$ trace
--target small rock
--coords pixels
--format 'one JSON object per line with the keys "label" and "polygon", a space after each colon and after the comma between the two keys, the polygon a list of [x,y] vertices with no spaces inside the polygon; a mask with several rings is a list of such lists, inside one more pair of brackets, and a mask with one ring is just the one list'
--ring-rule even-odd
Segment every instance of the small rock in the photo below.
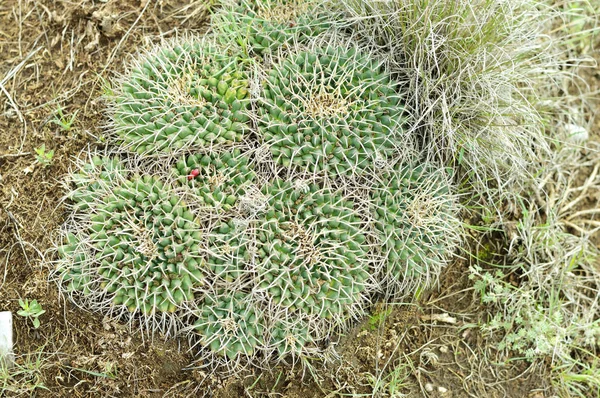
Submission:
{"label": "small rock", "polygon": [[448,389],[444,387],[440,386],[438,388],[438,392],[442,393],[443,394],[448,392]]}
{"label": "small rock", "polygon": [[12,313],[9,311],[0,312],[0,360],[6,368],[11,368],[14,362],[13,345],[13,324]]}
{"label": "small rock", "polygon": [[424,387],[427,392],[432,392],[434,391],[434,387],[433,384],[429,383],[426,383]]}
{"label": "small rock", "polygon": [[577,143],[583,143],[589,139],[589,134],[587,130],[583,127],[578,125],[572,124],[566,124],[565,127],[567,134],[567,138],[570,142]]}

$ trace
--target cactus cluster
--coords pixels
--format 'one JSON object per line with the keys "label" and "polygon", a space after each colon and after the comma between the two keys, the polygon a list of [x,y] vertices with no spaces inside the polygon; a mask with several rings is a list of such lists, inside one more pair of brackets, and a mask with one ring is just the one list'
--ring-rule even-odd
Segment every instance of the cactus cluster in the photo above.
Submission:
{"label": "cactus cluster", "polygon": [[[109,95],[112,136],[121,157],[99,156],[83,161],[71,175],[69,197],[73,212],[65,228],[57,262],[59,282],[75,300],[90,308],[130,319],[141,319],[150,331],[187,332],[219,364],[319,357],[321,344],[363,314],[376,294],[398,297],[412,293],[409,287],[426,285],[454,247],[458,224],[445,170],[403,159],[412,139],[405,125],[401,90],[379,60],[350,43],[330,44],[308,38],[326,26],[306,3],[264,0],[255,3],[236,29],[262,57],[253,58],[238,48],[240,43],[222,44],[228,37],[176,40],[141,55]],[[281,51],[266,53],[279,45]]]}

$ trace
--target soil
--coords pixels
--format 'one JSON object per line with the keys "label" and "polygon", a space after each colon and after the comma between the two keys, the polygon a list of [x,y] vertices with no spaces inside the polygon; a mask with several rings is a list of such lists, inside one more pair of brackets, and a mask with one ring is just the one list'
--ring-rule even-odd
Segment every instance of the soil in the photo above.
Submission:
{"label": "soil", "polygon": [[[18,312],[20,298],[37,299],[46,311],[37,330],[29,320],[15,315],[16,363],[31,370],[19,384],[28,387],[22,391],[0,391],[0,396],[79,397],[95,396],[118,397],[261,397],[316,398],[365,394],[369,396],[394,396],[385,384],[376,385],[374,379],[393,366],[405,370],[396,376],[404,381],[399,392],[410,397],[543,397],[548,385],[545,368],[534,368],[526,362],[508,359],[487,369],[478,349],[483,343],[493,352],[494,342],[482,340],[475,327],[487,317],[469,287],[466,261],[457,261],[442,275],[439,288],[422,296],[415,306],[375,304],[370,315],[336,343],[339,358],[323,369],[315,364],[315,376],[299,367],[281,367],[269,372],[249,368],[226,379],[197,369],[186,369],[193,359],[186,341],[156,339],[149,341],[138,331],[79,308],[59,295],[57,286],[51,279],[52,264],[46,252],[51,246],[54,233],[65,219],[62,181],[74,159],[87,145],[98,146],[104,122],[100,80],[122,70],[130,56],[150,42],[188,32],[206,31],[206,1],[180,0],[67,1],[57,0],[2,0],[0,10],[0,310]],[[51,164],[46,167],[36,163],[36,147],[55,151]],[[67,117],[76,115],[73,125],[67,130],[52,122],[59,107]],[[585,202],[584,206],[598,206],[598,197]],[[600,129],[600,120],[590,120],[590,124]]]}

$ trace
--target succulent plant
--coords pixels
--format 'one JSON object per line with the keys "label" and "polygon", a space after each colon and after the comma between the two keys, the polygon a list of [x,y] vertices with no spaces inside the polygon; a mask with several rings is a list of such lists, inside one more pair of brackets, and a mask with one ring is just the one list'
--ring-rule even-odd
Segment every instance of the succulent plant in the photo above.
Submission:
{"label": "succulent plant", "polygon": [[259,109],[259,131],[262,138],[269,147],[277,163],[287,167],[294,167],[312,172],[324,172],[334,176],[359,174],[372,167],[375,162],[385,162],[394,157],[407,138],[403,130],[403,107],[401,98],[397,91],[397,83],[392,82],[390,77],[372,55],[360,52],[356,48],[328,47],[296,53],[285,58],[270,71],[267,80],[264,84]]}
{"label": "succulent plant", "polygon": [[397,164],[393,167],[383,170],[378,177],[378,182],[371,192],[371,207],[385,263],[383,280],[388,293],[403,294],[407,292],[407,288],[416,285],[423,287],[438,275],[449,257],[458,240],[459,222],[456,215],[456,203],[449,190],[448,178],[443,168],[435,168],[428,164],[410,165]]}
{"label": "succulent plant", "polygon": [[[58,251],[57,271],[62,287],[90,307],[130,319],[141,317],[148,329],[169,332],[180,325],[193,334],[208,353],[220,363],[319,356],[319,344],[363,313],[374,293],[404,294],[408,285],[424,284],[439,271],[456,240],[458,230],[453,199],[443,172],[430,166],[402,164],[405,149],[413,145],[404,127],[402,98],[382,63],[352,45],[322,47],[316,40],[299,50],[283,51],[250,101],[246,63],[260,61],[236,56],[209,42],[188,39],[157,48],[139,58],[111,97],[112,129],[128,161],[95,155],[70,175],[72,214]],[[303,22],[313,3],[261,0],[248,8],[261,23],[253,25],[241,15],[230,15],[253,34],[243,36],[258,54],[318,33]],[[267,32],[273,40],[258,39]]]}
{"label": "succulent plant", "polygon": [[225,0],[221,6],[220,10],[213,16],[212,25],[218,32],[218,36],[225,43],[237,42],[246,52],[261,55],[269,52],[274,53],[277,49],[287,47],[294,43],[300,43],[325,31],[330,25],[330,16],[325,13],[321,2],[313,0],[260,0],[256,1],[242,0]]}
{"label": "succulent plant", "polygon": [[188,40],[168,43],[138,57],[129,72],[122,77],[117,87],[108,97],[111,108],[112,129],[116,141],[127,148],[140,154],[151,155],[176,152],[183,149],[211,147],[240,141],[247,130],[248,116],[245,112],[249,106],[248,78],[243,65],[237,58],[216,47],[207,40]]}
{"label": "succulent plant", "polygon": [[[281,360],[287,354],[305,355],[317,341],[343,325],[362,311],[367,302],[370,274],[373,270],[365,229],[366,225],[360,217],[353,202],[337,191],[312,183],[290,183],[278,178],[263,187],[262,193],[267,202],[262,211],[248,219],[230,218],[216,225],[207,235],[206,263],[217,279],[212,280],[214,286],[239,292],[252,291],[257,298],[254,302],[255,308],[262,308],[263,322],[270,334],[268,339],[261,342],[261,346],[274,348]],[[209,309],[205,309],[198,322],[203,322]],[[203,336],[213,335],[206,329]]]}
{"label": "succulent plant", "polygon": [[[135,176],[127,178],[122,168],[116,167],[116,160],[94,157],[94,167],[86,167],[79,173],[74,174],[81,182],[87,176],[100,175],[100,181],[113,181],[112,185],[107,185],[100,195],[94,183],[88,185],[90,192],[99,195],[86,196],[81,185],[79,195],[75,195],[77,215],[82,226],[76,237],[72,232],[67,234],[65,243],[57,251],[66,261],[59,270],[61,282],[68,283],[67,290],[88,293],[93,289],[99,294],[111,300],[110,306],[114,308],[125,308],[133,313],[140,312],[145,315],[172,312],[195,299],[194,290],[204,283],[202,259],[199,254],[199,245],[202,235],[193,214],[169,188],[155,176]],[[122,180],[112,180],[102,170],[107,164],[121,171]],[[78,202],[86,203],[85,207],[77,206]]]}
{"label": "succulent plant", "polygon": [[110,158],[104,158],[94,155],[89,162],[82,163],[80,166],[80,172],[74,172],[71,176],[70,182],[73,183],[74,187],[68,187],[68,198],[74,202],[73,206],[75,210],[85,210],[100,197],[126,176],[126,172],[122,164],[116,157]]}
{"label": "succulent plant", "polygon": [[147,314],[157,311],[172,312],[185,301],[192,301],[194,297],[193,288],[203,283],[203,276],[200,265],[201,259],[198,254],[200,240],[202,236],[192,214],[180,201],[176,196],[170,196],[163,183],[152,177],[142,177],[126,183],[123,187],[115,188],[112,194],[105,198],[103,203],[96,208],[96,214],[91,217],[91,230],[90,237],[102,260],[98,272],[102,276],[101,287],[114,294],[114,303],[124,305],[132,312],[138,309]]}
{"label": "succulent plant", "polygon": [[89,252],[82,243],[80,238],[72,232],[67,232],[63,238],[63,244],[59,246],[57,251],[60,257],[60,260],[57,269],[60,274],[61,283],[66,285],[66,290],[69,292],[79,291],[85,294],[90,294],[92,290],[91,284],[91,275],[89,272]]}
{"label": "succulent plant", "polygon": [[315,337],[311,335],[311,322],[306,319],[294,317],[293,319],[278,319],[270,328],[270,345],[279,358],[285,358],[290,355],[294,356],[299,356],[311,351],[311,347],[315,346]]}
{"label": "succulent plant", "polygon": [[348,318],[356,306],[360,306],[369,276],[369,256],[364,223],[357,212],[354,203],[335,191],[311,183],[302,187],[280,179],[276,180],[264,189],[269,198],[267,207],[257,229],[258,288],[266,293],[272,302],[293,311],[297,311],[314,318],[331,320],[332,324],[339,324]]}
{"label": "succulent plant", "polygon": [[228,283],[240,280],[243,276],[251,271],[251,264],[253,260],[253,252],[254,240],[252,236],[248,234],[236,223],[237,219],[234,218],[227,221],[220,222],[208,235],[208,255],[206,261],[208,266],[215,275]]}
{"label": "succulent plant", "polygon": [[194,324],[194,328],[200,336],[201,344],[209,348],[213,352],[233,360],[242,356],[249,357],[253,356],[256,350],[264,345],[263,336],[265,329],[263,325],[263,320],[260,313],[247,296],[241,292],[222,291],[211,295],[207,295],[197,312],[198,317]]}
{"label": "succulent plant", "polygon": [[173,171],[176,180],[179,185],[189,187],[193,192],[201,205],[211,206],[219,210],[227,211],[237,205],[239,201],[253,185],[256,173],[248,166],[249,158],[241,153],[238,148],[232,151],[221,153],[210,153],[202,155],[192,155],[179,159]]}

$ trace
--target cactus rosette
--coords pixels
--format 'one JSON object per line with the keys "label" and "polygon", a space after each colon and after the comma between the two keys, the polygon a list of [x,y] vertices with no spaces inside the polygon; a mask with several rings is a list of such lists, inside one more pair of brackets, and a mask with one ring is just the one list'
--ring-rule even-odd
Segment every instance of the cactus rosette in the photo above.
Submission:
{"label": "cactus rosette", "polygon": [[311,327],[315,325],[306,319],[295,317],[294,318],[282,316],[271,326],[269,333],[271,351],[275,351],[277,358],[285,358],[290,356],[294,359],[300,357],[319,356],[316,353],[316,343],[315,334]]}
{"label": "cactus rosette", "polygon": [[255,356],[257,350],[264,346],[263,337],[265,331],[264,322],[258,310],[245,293],[225,290],[208,295],[200,305],[196,313],[197,319],[194,324],[194,329],[200,337],[200,343],[204,346],[209,347],[212,353],[225,357],[231,361],[235,361],[241,357],[250,357]]}
{"label": "cactus rosette", "polygon": [[367,288],[371,266],[364,221],[360,217],[353,202],[333,190],[309,183],[302,189],[289,182],[277,179],[264,190],[269,196],[267,208],[257,230],[258,288],[266,293],[272,302],[292,312],[297,311],[312,318],[317,322],[325,320],[332,325],[339,325],[360,311],[364,301],[363,294]]}
{"label": "cactus rosette", "polygon": [[[59,278],[71,293],[83,292],[88,304],[118,314],[129,312],[131,316],[138,314],[155,319],[152,327],[166,331],[165,317],[176,318],[174,313],[185,308],[196,299],[195,292],[204,282],[202,258],[198,253],[201,234],[194,215],[169,188],[157,178],[152,176],[127,176],[123,168],[119,168],[122,178],[118,181],[99,178],[106,184],[101,194],[95,187],[98,181],[88,184],[90,195],[84,195],[82,185],[74,199],[77,234],[67,233],[65,243],[57,249],[62,258],[58,266]],[[75,174],[80,182],[84,176],[102,175],[101,169],[107,164],[114,165],[114,159],[102,159],[95,156],[92,168],[88,167]]]}
{"label": "cactus rosette", "polygon": [[195,200],[200,207],[209,207],[222,212],[226,212],[239,205],[240,200],[254,185],[256,175],[249,165],[249,157],[242,154],[238,148],[231,151],[220,153],[195,154],[180,158],[176,163],[172,173],[178,186],[186,187],[192,194],[190,199]]}
{"label": "cactus rosette", "polygon": [[400,152],[399,143],[405,144],[410,141],[403,130],[403,107],[396,83],[392,82],[382,66],[368,54],[360,52],[356,48],[326,47],[297,53],[287,56],[270,71],[264,84],[258,111],[259,132],[277,163],[287,168],[292,167],[314,173],[324,172],[333,177],[361,174],[371,169],[374,162],[391,159]]}
{"label": "cactus rosette", "polygon": [[240,0],[225,0],[212,19],[212,25],[218,32],[218,37],[226,44],[236,43],[244,52],[261,55],[278,52],[277,51],[305,41],[325,31],[330,25],[330,18],[324,11],[321,2],[310,0],[260,0],[256,1]]}
{"label": "cactus rosette", "polygon": [[164,153],[172,153],[187,149],[221,146],[241,141],[248,128],[246,124],[248,117],[246,113],[249,106],[248,77],[240,60],[206,40],[173,41],[156,48],[134,60],[132,68],[121,78],[117,88],[106,96],[110,105],[111,125],[115,141],[131,151],[148,156]]}
{"label": "cactus rosette", "polygon": [[[310,352],[315,342],[342,328],[350,320],[362,314],[367,303],[368,292],[371,287],[370,276],[375,271],[364,231],[365,225],[351,200],[331,189],[323,188],[316,184],[292,184],[280,179],[276,179],[262,188],[266,204],[261,212],[248,219],[231,218],[218,224],[207,236],[206,263],[216,277],[214,286],[239,292],[253,293],[255,307],[262,308],[264,326],[272,333],[271,339],[262,342],[268,347],[275,348],[280,355],[302,356]],[[286,341],[285,346],[275,347],[273,341]],[[295,337],[290,335],[293,331],[304,331]],[[268,355],[269,349],[263,349]]]}
{"label": "cactus rosette", "polygon": [[384,262],[382,281],[387,293],[393,296],[400,296],[412,291],[417,287],[427,287],[438,276],[458,241],[459,221],[456,215],[456,204],[454,196],[449,192],[449,181],[444,169],[425,164],[417,165],[406,165],[398,164],[380,172],[376,184],[371,191],[370,202]]}

